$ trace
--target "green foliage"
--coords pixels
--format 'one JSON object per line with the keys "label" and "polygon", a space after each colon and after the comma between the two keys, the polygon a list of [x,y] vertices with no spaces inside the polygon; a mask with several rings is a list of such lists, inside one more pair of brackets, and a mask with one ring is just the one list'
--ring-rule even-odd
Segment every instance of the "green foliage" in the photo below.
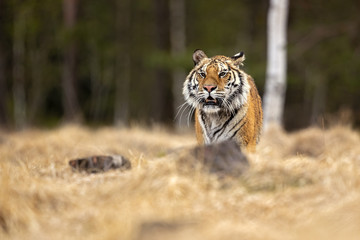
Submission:
{"label": "green foliage", "polygon": [[[170,1],[164,0],[151,1],[147,0],[131,1],[103,1],[89,0],[85,2],[79,1],[76,25],[73,29],[65,29],[63,17],[63,1],[59,0],[25,1],[5,0],[1,11],[0,42],[4,52],[0,53],[5,58],[6,68],[7,89],[11,92],[15,83],[13,79],[13,50],[14,28],[17,24],[24,24],[22,32],[25,50],[25,75],[28,121],[33,124],[54,124],[54,118],[60,121],[63,113],[61,86],[64,47],[74,42],[76,47],[76,87],[85,122],[92,123],[112,123],[116,101],[116,83],[123,80],[125,88],[126,77],[122,74],[129,70],[130,82],[127,90],[129,94],[130,121],[152,122],[154,111],[164,108],[159,102],[172,102],[172,97],[168,93],[172,92],[171,72],[180,68],[186,72],[193,67],[191,56],[194,49],[201,48],[210,56],[218,54],[232,55],[242,50],[246,53],[245,70],[253,77],[262,95],[265,82],[266,54],[266,26],[268,2],[264,0],[228,1],[212,0],[186,1],[186,48],[184,52],[174,56],[171,52],[168,14]],[[359,17],[358,19],[359,5],[355,0],[349,0],[346,4],[335,0],[318,0],[314,1],[291,1],[289,18],[288,65],[288,87],[285,113],[286,127],[291,128],[310,124],[314,114],[335,113],[343,106],[353,109],[356,123],[360,124],[358,103],[360,83],[357,79],[360,72]],[[325,91],[323,102],[324,112],[316,112],[313,107],[318,104],[316,96],[319,91]],[[9,93],[6,103],[10,117],[13,96]],[[130,59],[129,65],[123,64],[127,55]],[[41,99],[34,101],[40,93]],[[160,81],[159,76],[165,79]]]}

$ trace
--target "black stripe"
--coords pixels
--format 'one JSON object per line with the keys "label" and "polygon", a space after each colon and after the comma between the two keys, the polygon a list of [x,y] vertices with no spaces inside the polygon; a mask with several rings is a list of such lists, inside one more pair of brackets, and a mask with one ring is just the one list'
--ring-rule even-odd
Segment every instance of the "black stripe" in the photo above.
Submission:
{"label": "black stripe", "polygon": [[236,92],[234,92],[229,96],[228,100],[231,104],[232,102],[237,96],[242,94],[242,89],[241,85],[234,91]]}
{"label": "black stripe", "polygon": [[229,131],[230,132],[237,126],[238,126],[239,123],[245,118],[246,114],[232,127]]}
{"label": "black stripe", "polygon": [[204,115],[203,111],[200,111],[201,120],[202,120],[204,127],[206,132],[208,132],[205,120],[205,113]]}
{"label": "black stripe", "polygon": [[191,84],[193,76],[195,73],[195,71],[193,71],[189,78],[188,90],[190,93],[192,89],[191,88]]}
{"label": "black stripe", "polygon": [[230,77],[229,77],[227,85],[229,86],[233,86],[235,82],[235,75],[233,71],[228,72],[230,73]]}
{"label": "black stripe", "polygon": [[[218,133],[220,134],[217,136],[217,138],[221,136],[225,130],[226,127],[235,116],[237,114],[238,110],[235,110],[235,112],[231,114],[228,120],[223,124],[221,128],[214,132],[213,137],[216,137],[217,132]],[[222,130],[221,133],[219,133],[221,131],[219,130]]]}
{"label": "black stripe", "polygon": [[[236,96],[237,98],[237,96],[242,94],[242,90],[243,90],[242,88],[243,84],[242,77],[240,71],[236,69],[233,69],[233,71],[234,71],[238,74],[240,82],[240,86],[239,84],[235,91],[235,92],[232,93],[229,97],[229,99],[228,97],[230,103],[232,103],[232,101],[233,101]],[[234,78],[236,79],[235,75]]]}
{"label": "black stripe", "polygon": [[234,133],[230,138],[231,139],[237,134],[240,129],[241,131],[241,129],[244,125],[246,122],[245,120],[244,122]]}
{"label": "black stripe", "polygon": [[222,126],[220,127],[214,132],[213,136],[215,136],[222,128]]}
{"label": "black stripe", "polygon": [[239,77],[240,85],[243,85],[243,79],[240,71],[236,69],[232,69],[238,74]]}

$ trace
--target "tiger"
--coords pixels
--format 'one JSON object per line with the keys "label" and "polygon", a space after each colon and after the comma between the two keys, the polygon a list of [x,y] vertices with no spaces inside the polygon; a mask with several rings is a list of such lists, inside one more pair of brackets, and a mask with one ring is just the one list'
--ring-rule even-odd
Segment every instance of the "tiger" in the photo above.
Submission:
{"label": "tiger", "polygon": [[245,56],[243,52],[238,53],[231,57],[220,55],[209,57],[201,50],[199,49],[194,51],[193,56],[194,67],[187,76],[183,85],[183,95],[186,103],[191,106],[195,114],[195,130],[198,143],[207,145],[234,139],[238,145],[250,152],[255,152],[257,143],[258,143],[262,129],[263,116],[261,98],[255,85],[253,78],[241,69]]}

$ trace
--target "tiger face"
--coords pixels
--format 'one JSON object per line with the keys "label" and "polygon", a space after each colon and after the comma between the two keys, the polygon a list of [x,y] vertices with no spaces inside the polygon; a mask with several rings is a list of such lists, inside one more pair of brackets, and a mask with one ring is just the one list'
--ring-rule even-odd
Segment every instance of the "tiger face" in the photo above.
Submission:
{"label": "tiger face", "polygon": [[247,150],[254,151],[260,135],[262,126],[262,115],[261,98],[258,93],[255,83],[252,77],[240,69],[245,58],[244,54],[241,52],[232,57],[228,57],[220,55],[208,58],[202,50],[196,50],[193,55],[194,67],[190,72],[184,83],[183,94],[187,103],[194,108],[189,112],[195,111],[195,130],[198,143],[203,144],[208,144],[230,140],[234,140],[242,147],[246,147]]}
{"label": "tiger face", "polygon": [[247,79],[246,73],[241,70],[240,67],[245,59],[243,52],[237,54],[232,57],[228,57],[220,55],[208,58],[202,50],[196,50],[193,55],[194,67],[190,72],[184,83],[183,94],[185,99],[188,104],[195,108],[203,111],[208,114],[223,112],[233,112],[241,108],[246,103],[250,88]]}

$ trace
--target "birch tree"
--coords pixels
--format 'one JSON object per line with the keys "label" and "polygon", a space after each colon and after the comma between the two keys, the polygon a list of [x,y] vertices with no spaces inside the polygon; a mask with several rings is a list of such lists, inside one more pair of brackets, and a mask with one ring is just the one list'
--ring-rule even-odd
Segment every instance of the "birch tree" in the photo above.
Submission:
{"label": "birch tree", "polygon": [[268,12],[267,27],[268,34],[267,37],[267,62],[266,79],[264,97],[264,130],[266,131],[269,125],[273,125],[282,126],[282,120],[284,108],[286,87],[286,71],[287,65],[286,46],[287,42],[286,37],[288,9],[288,0],[270,0],[270,4]]}

